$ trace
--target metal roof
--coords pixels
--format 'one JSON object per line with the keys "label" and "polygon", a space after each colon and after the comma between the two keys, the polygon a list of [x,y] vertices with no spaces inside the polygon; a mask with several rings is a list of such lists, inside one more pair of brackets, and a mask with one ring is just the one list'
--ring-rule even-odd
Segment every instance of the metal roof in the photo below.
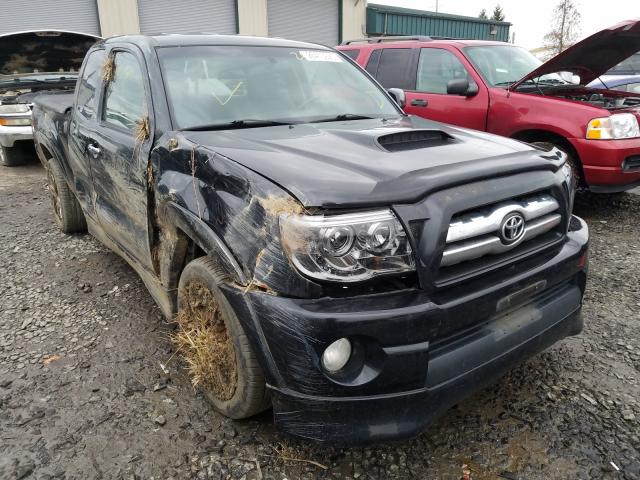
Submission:
{"label": "metal roof", "polygon": [[509,30],[511,23],[443,13],[410,9],[374,4],[368,4],[367,11],[366,34],[372,36],[378,36],[415,35],[455,39],[465,39],[498,40],[504,42],[509,40]]}

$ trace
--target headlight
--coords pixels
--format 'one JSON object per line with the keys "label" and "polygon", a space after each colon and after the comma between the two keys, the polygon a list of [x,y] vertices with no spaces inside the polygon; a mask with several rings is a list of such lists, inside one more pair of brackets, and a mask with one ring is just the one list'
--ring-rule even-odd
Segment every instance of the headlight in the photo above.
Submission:
{"label": "headlight", "polygon": [[593,119],[588,123],[586,137],[588,139],[620,139],[640,137],[640,128],[636,117],[630,113],[621,113],[619,114],[614,114],[608,117],[598,118]]}
{"label": "headlight", "polygon": [[29,106],[25,104],[7,104],[5,105],[0,105],[0,115],[5,114],[11,114],[26,113],[30,112]]}
{"label": "headlight", "polygon": [[7,126],[26,126],[31,125],[31,119],[29,118],[20,118],[4,117],[0,117],[0,125]]}
{"label": "headlight", "polygon": [[401,224],[390,209],[370,212],[336,215],[287,215],[281,217],[281,229],[283,245],[293,264],[303,274],[314,279],[330,281],[351,282],[363,281],[379,275],[413,271],[415,267],[411,246]]}

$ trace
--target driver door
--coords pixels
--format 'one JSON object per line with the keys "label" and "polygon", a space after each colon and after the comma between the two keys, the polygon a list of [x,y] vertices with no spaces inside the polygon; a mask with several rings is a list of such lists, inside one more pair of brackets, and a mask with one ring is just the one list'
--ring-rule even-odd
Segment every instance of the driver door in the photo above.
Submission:
{"label": "driver door", "polygon": [[94,202],[97,219],[104,233],[128,256],[151,270],[152,266],[148,223],[147,166],[151,139],[140,130],[145,121],[149,124],[149,91],[140,57],[134,51],[117,49],[110,52],[113,69],[112,78],[104,85],[99,110],[98,126],[88,148],[91,163],[95,197]]}
{"label": "driver door", "polygon": [[[479,130],[485,130],[489,103],[488,91],[479,78],[475,77],[456,55],[452,52],[442,48],[424,47],[420,49],[416,77],[415,90],[407,91],[405,112],[433,120]],[[470,85],[477,85],[477,93],[471,96],[466,96],[454,94],[447,94],[447,85],[449,81],[466,77]]]}

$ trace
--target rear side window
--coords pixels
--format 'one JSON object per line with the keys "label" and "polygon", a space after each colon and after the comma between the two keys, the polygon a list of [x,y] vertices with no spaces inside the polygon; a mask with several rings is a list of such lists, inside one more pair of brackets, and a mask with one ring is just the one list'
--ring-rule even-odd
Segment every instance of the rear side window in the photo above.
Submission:
{"label": "rear side window", "polygon": [[413,89],[415,84],[410,73],[413,49],[395,48],[382,49],[376,75],[376,79],[386,88],[400,88],[409,90]]}
{"label": "rear side window", "polygon": [[135,56],[127,52],[116,52],[114,60],[114,71],[113,78],[108,85],[106,90],[102,116],[102,120],[109,124],[122,128],[133,131],[137,122],[141,121],[146,115],[146,106],[144,85],[142,72]]}
{"label": "rear side window", "polygon": [[381,53],[381,50],[378,49],[371,52],[370,56],[368,60],[365,68],[367,72],[369,72],[372,76],[376,77],[377,73],[378,66]]}
{"label": "rear side window", "polygon": [[77,113],[86,119],[94,119],[97,105],[97,90],[100,80],[101,72],[105,57],[105,50],[95,50],[89,54],[86,60],[82,75],[78,83],[78,90],[76,104],[76,109]]}
{"label": "rear side window", "polygon": [[357,58],[359,54],[360,50],[341,50],[341,53],[353,60],[355,61]]}
{"label": "rear side window", "polygon": [[420,54],[418,65],[416,88],[417,91],[428,93],[447,94],[447,85],[450,80],[462,78],[466,79],[471,83],[472,81],[466,69],[456,56],[446,50],[438,48],[422,48]]}

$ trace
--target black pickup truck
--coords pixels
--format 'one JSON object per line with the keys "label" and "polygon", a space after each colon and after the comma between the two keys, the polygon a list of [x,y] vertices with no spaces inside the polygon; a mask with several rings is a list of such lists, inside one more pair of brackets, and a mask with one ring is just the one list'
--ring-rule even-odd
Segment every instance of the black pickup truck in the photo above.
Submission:
{"label": "black pickup truck", "polygon": [[586,282],[588,231],[584,222],[571,214],[574,182],[561,151],[544,152],[517,141],[408,116],[370,76],[342,54],[327,47],[278,39],[207,35],[118,36],[95,44],[85,58],[75,94],[38,96],[33,114],[37,154],[48,171],[56,221],[65,233],[88,231],[132,264],[165,314],[177,322],[176,337],[194,380],[218,411],[232,418],[246,418],[272,406],[277,427],[302,438],[351,445],[418,434],[440,413],[529,356],[582,329],[581,306]]}

